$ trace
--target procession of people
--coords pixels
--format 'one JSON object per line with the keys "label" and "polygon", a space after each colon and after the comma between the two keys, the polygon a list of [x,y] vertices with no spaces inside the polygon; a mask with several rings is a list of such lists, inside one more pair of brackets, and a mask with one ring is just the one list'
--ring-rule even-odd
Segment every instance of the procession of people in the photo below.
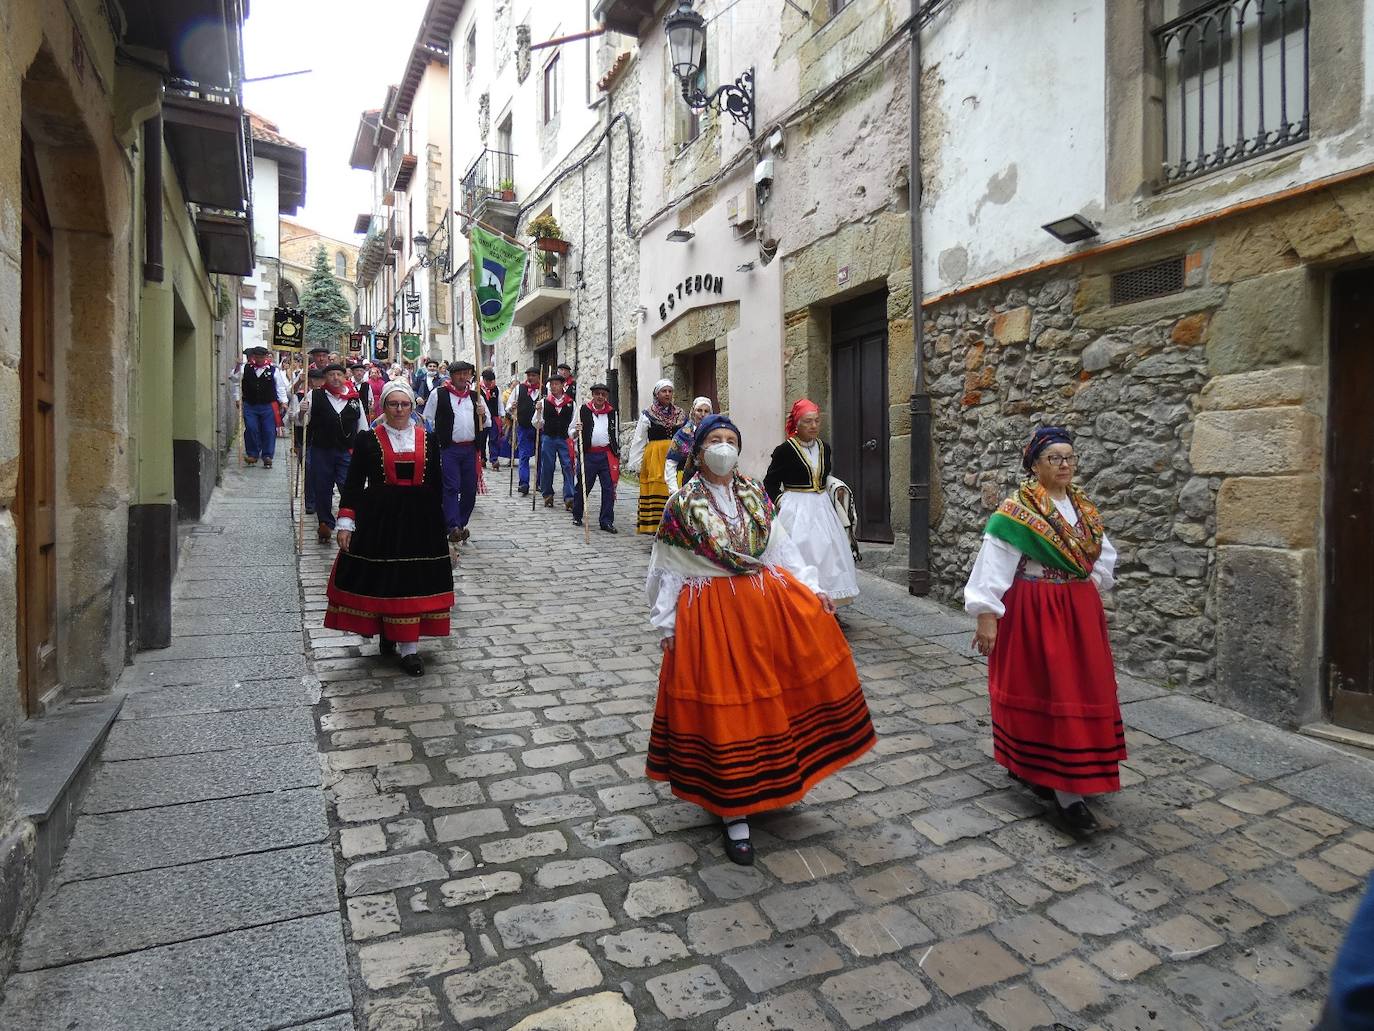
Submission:
{"label": "procession of people", "polygon": [[[651,539],[645,578],[649,623],[659,634],[662,657],[645,774],[721,819],[722,851],[736,864],[754,862],[748,817],[789,805],[873,746],[877,738],[838,612],[859,596],[856,500],[848,484],[837,478],[820,406],[808,398],[795,399],[759,480],[739,469],[741,430],[705,396],[679,408],[672,380],[661,379],[631,425],[625,467],[637,480],[635,530]],[[317,347],[304,368],[278,367],[265,348],[250,348],[234,377],[242,414],[245,465],[272,466],[278,425],[289,429],[303,464],[303,512],[315,520],[317,540],[336,544],[324,625],[379,640],[378,654],[414,676],[424,672],[419,640],[449,634],[455,560],[473,538],[468,526],[495,470],[510,469],[509,492],[571,515],[573,526],[584,527],[594,492],[598,530],[614,534],[621,459],[622,422],[605,383],[594,383],[580,399],[571,367],[528,368],[501,390],[494,369],[429,359],[413,370],[351,360]],[[990,517],[964,591],[965,607],[978,620],[972,647],[988,659],[992,757],[1067,831],[1086,836],[1100,827],[1086,800],[1119,789],[1125,742],[1101,592],[1112,589],[1116,554],[1097,509],[1073,480],[1078,458],[1067,429],[1041,427],[1023,450],[1024,483]]]}

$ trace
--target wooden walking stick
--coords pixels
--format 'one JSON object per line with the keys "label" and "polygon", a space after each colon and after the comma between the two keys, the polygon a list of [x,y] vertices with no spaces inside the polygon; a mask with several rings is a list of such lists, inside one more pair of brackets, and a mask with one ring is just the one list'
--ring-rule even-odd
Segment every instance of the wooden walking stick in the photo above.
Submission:
{"label": "wooden walking stick", "polygon": [[305,474],[305,467],[308,450],[308,438],[309,428],[314,412],[313,395],[314,391],[309,389],[307,380],[306,398],[311,402],[307,413],[302,435],[302,443],[300,457],[301,479],[302,483],[301,506],[301,516],[297,534],[297,549],[299,554],[303,554],[305,526],[306,521],[305,504],[305,495],[309,488]]}
{"label": "wooden walking stick", "polygon": [[547,367],[541,367],[541,372],[539,390],[539,399],[536,403],[536,413],[539,417],[541,425],[535,427],[534,470],[534,483],[531,490],[531,508],[532,512],[536,511],[537,501],[539,494],[540,484],[542,424],[542,413],[544,382]]}
{"label": "wooden walking stick", "polygon": [[577,412],[577,433],[579,457],[579,479],[583,504],[582,520],[584,531],[584,543],[589,543],[590,539],[589,526],[587,521],[589,514],[588,507],[589,489],[585,445],[583,437],[583,424],[581,418],[580,406]]}

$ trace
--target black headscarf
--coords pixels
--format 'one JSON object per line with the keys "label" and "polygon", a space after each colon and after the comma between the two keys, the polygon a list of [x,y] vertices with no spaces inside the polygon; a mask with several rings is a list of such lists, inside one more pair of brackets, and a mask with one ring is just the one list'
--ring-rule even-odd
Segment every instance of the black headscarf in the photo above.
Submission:
{"label": "black headscarf", "polygon": [[1069,432],[1061,426],[1044,426],[1036,430],[1023,451],[1022,466],[1027,473],[1031,472],[1035,463],[1046,448],[1052,445],[1061,443],[1072,445],[1073,441]]}

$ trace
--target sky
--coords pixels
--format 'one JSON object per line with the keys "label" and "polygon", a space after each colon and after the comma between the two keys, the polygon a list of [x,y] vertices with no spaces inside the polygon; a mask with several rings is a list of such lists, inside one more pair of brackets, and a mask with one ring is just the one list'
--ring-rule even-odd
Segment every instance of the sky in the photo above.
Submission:
{"label": "sky", "polygon": [[244,101],[248,109],[277,124],[282,135],[306,148],[306,203],[294,219],[331,237],[357,243],[362,239],[352,232],[356,216],[370,209],[368,173],[350,169],[348,161],[361,111],[382,106],[387,86],[400,80],[426,6],[423,0],[254,0],[244,27],[244,59],[247,78],[309,68],[310,74],[244,85]]}

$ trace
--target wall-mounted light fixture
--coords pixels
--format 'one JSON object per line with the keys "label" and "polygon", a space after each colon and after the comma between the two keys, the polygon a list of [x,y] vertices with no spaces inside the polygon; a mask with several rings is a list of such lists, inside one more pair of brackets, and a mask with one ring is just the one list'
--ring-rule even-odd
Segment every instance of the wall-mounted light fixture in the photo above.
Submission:
{"label": "wall-mounted light fixture", "polygon": [[680,0],[677,9],[665,19],[664,28],[668,38],[673,72],[680,81],[684,102],[691,108],[700,110],[715,106],[718,111],[729,114],[739,124],[745,127],[751,139],[754,135],[754,71],[752,67],[741,74],[733,84],[722,85],[709,95],[695,85],[696,78],[702,67],[706,36],[705,19],[693,10],[691,0]]}
{"label": "wall-mounted light fixture", "polygon": [[1076,213],[1044,224],[1043,229],[1062,243],[1071,244],[1097,237],[1099,233],[1097,226],[1082,215]]}
{"label": "wall-mounted light fixture", "polygon": [[696,236],[692,231],[679,228],[673,230],[668,233],[666,238],[669,242],[682,243],[690,242]]}

